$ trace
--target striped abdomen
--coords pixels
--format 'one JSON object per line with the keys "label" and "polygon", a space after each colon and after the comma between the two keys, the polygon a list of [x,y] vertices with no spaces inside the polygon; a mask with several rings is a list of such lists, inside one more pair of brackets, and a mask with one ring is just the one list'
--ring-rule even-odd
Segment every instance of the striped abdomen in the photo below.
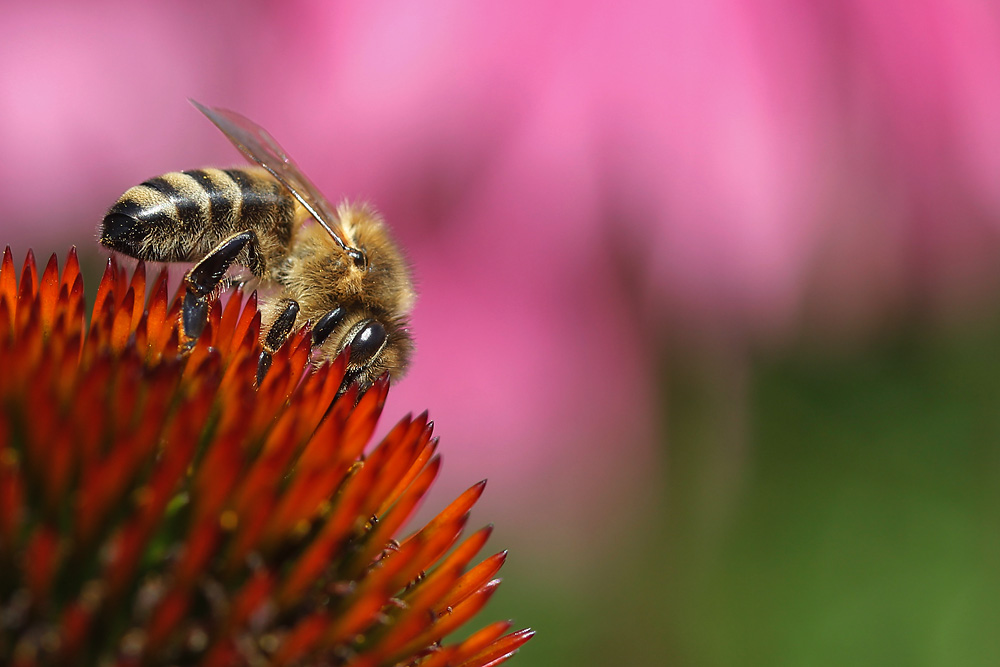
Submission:
{"label": "striped abdomen", "polygon": [[296,202],[288,191],[261,168],[206,169],[166,173],[127,190],[109,211],[101,224],[100,243],[110,248],[139,259],[164,262],[199,260],[223,240],[236,233],[251,229],[258,235],[259,247],[236,261],[260,276],[267,258],[283,252],[289,243],[296,214]]}

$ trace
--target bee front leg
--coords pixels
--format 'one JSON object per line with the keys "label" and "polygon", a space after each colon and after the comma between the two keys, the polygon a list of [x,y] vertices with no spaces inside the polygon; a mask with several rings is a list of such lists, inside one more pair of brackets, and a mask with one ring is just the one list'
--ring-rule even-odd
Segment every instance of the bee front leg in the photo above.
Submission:
{"label": "bee front leg", "polygon": [[340,325],[344,319],[346,312],[343,307],[337,307],[324,315],[317,321],[312,330],[312,345],[314,348],[320,346],[326,340],[336,327]]}
{"label": "bee front leg", "polygon": [[208,297],[220,283],[239,254],[246,248],[249,259],[247,268],[257,275],[262,274],[263,268],[257,236],[252,230],[246,230],[223,240],[185,275],[186,292],[182,309],[182,326],[185,342],[185,348],[191,348],[204,330],[207,320],[209,305]]}
{"label": "bee front leg", "polygon": [[286,299],[281,301],[283,308],[269,329],[263,344],[263,349],[259,358],[256,378],[258,388],[272,365],[273,354],[285,341],[293,328],[299,309],[299,305],[295,300]]}

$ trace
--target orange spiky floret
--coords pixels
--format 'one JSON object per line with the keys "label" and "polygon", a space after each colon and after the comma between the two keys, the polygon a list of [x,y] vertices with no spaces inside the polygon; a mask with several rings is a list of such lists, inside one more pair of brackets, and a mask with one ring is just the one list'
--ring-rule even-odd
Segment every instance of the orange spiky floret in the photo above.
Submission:
{"label": "orange spiky floret", "polygon": [[142,263],[129,275],[112,260],[106,266],[87,325],[82,277],[75,250],[71,250],[61,274],[54,254],[40,274],[30,251],[18,275],[9,247],[0,261],[0,612],[0,657],[5,664],[228,664],[336,662],[347,665],[496,665],[510,657],[533,633],[509,632],[509,622],[494,623],[452,646],[440,642],[478,612],[495,590],[505,551],[469,568],[492,529],[479,530],[455,548],[484,483],[475,484],[426,526],[403,540],[396,537],[433,482],[441,465],[428,416],[404,417],[368,455],[363,454],[385,401],[389,381],[382,379],[361,397],[354,386],[338,397],[346,366],[344,357],[312,370],[308,330],[293,335],[277,353],[261,387],[254,387],[261,321],[255,296],[234,292],[225,304],[214,301],[204,333],[188,353],[180,353],[179,297],[169,298],[164,272],[148,286]]}

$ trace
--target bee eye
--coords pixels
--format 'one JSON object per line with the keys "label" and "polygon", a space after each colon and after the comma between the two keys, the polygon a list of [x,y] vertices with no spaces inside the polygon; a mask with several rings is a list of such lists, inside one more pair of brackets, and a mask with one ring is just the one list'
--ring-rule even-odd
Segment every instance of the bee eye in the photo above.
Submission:
{"label": "bee eye", "polygon": [[350,364],[364,364],[382,349],[387,339],[387,333],[382,325],[376,321],[371,321],[355,335],[351,341]]}

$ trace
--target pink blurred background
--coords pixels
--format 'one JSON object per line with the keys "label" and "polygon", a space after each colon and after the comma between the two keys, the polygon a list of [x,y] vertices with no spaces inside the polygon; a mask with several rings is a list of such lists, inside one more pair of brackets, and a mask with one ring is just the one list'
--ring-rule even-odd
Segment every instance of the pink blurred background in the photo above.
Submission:
{"label": "pink blurred background", "polygon": [[808,338],[843,345],[865,339],[909,313],[941,323],[972,318],[997,297],[1000,255],[1000,9],[989,3],[942,0],[785,0],[669,2],[346,3],[320,2],[180,2],[155,6],[109,2],[43,2],[0,8],[0,219],[5,243],[46,253],[75,243],[97,255],[93,232],[105,209],[128,187],[161,171],[240,162],[226,140],[185,101],[187,97],[241,111],[269,129],[329,196],[370,199],[383,212],[412,259],[421,294],[412,325],[419,346],[411,373],[394,387],[386,416],[429,408],[444,442],[445,470],[439,501],[485,476],[492,480],[479,519],[513,522],[505,533],[533,536],[539,554],[577,550],[552,576],[567,580],[615,543],[624,514],[642,514],[657,490],[665,455],[662,375],[666,349],[727,350],[719,373],[740,375],[741,350]]}

